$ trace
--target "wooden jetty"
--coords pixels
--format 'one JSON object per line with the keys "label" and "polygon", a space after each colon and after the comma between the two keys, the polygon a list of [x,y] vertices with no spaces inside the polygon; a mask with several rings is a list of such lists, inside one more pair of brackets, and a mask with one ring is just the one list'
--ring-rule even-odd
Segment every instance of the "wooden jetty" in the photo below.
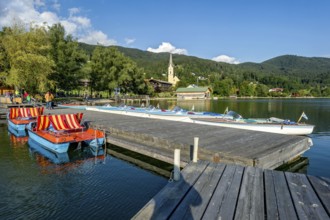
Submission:
{"label": "wooden jetty", "polygon": [[0,111],[0,119],[4,120],[7,119],[7,113]]}
{"label": "wooden jetty", "polygon": [[4,124],[7,123],[7,109],[0,108],[0,124]]}
{"label": "wooden jetty", "polygon": [[13,108],[20,107],[33,107],[37,105],[40,105],[40,103],[34,103],[36,104],[30,103],[0,103],[0,108],[11,108],[15,107]]}
{"label": "wooden jetty", "polygon": [[286,219],[290,220],[297,219],[330,219],[330,179],[305,175],[301,174],[261,169],[253,167],[244,167],[236,165],[228,165],[221,163],[214,163],[203,161],[196,163],[191,163],[182,170],[180,180],[169,183],[136,214],[132,219],[248,219]]}
{"label": "wooden jetty", "polygon": [[84,113],[84,119],[90,122],[91,126],[107,131],[107,142],[165,162],[172,163],[174,149],[181,149],[181,168],[191,160],[190,155],[192,148],[194,137],[199,137],[199,150],[198,157],[203,160],[215,162],[220,162],[271,169],[275,168],[298,157],[310,147],[310,138],[302,136],[292,136],[221,127],[180,122],[145,118],[123,115],[92,111],[72,109],[57,109],[47,111],[46,109],[45,113],[71,113],[79,111]]}

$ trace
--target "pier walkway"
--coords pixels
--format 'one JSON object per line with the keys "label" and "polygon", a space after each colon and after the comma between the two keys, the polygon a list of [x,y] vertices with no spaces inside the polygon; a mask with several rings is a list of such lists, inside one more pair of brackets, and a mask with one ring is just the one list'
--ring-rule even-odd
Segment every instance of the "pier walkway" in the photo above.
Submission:
{"label": "pier walkway", "polygon": [[212,163],[204,161],[200,161],[197,163],[190,163],[182,170],[180,180],[169,183],[136,214],[132,219],[242,219],[286,219],[290,220],[299,219],[330,219],[330,179],[305,175],[301,174],[269,170],[252,167],[245,167],[234,165],[227,165],[220,163]]}
{"label": "pier walkway", "polygon": [[74,109],[62,109],[58,108],[53,110],[46,110],[45,114],[84,112],[84,121],[89,121],[92,126],[106,131],[107,135],[107,142],[147,156],[173,164],[173,149],[181,149],[181,166],[184,167],[191,159],[191,152],[195,137],[199,137],[199,143],[198,158],[202,160],[235,164],[246,166],[252,166],[261,168],[274,169],[279,166],[296,158],[310,148],[310,138],[302,136],[293,136],[244,130],[197,124],[164,120],[144,118],[124,115]]}

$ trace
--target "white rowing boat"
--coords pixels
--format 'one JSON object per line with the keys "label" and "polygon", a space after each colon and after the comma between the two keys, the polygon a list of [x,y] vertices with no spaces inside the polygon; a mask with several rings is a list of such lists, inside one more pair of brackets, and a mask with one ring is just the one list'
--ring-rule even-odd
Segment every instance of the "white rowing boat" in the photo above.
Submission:
{"label": "white rowing boat", "polygon": [[[315,126],[308,124],[299,122],[301,118],[297,122],[271,117],[272,118],[245,119],[234,111],[227,111],[223,114],[208,112],[199,112],[187,111],[180,108],[175,108],[171,110],[164,110],[152,107],[144,108],[138,108],[127,106],[120,106],[116,107],[112,106],[100,106],[98,107],[94,106],[92,107],[87,107],[86,110],[90,110],[138,117],[150,118],[186,122],[214,126],[218,126],[241,129],[282,134],[293,135],[307,135],[312,133]],[[304,112],[301,116],[307,117]]]}
{"label": "white rowing boat", "polygon": [[293,135],[307,135],[312,133],[315,126],[313,125],[281,119],[273,117],[269,118],[249,119],[245,119],[241,116],[235,112],[230,111],[225,115],[228,117],[222,118],[199,118],[193,119],[193,123],[203,124],[207,125],[234,128],[265,132],[282,134]]}

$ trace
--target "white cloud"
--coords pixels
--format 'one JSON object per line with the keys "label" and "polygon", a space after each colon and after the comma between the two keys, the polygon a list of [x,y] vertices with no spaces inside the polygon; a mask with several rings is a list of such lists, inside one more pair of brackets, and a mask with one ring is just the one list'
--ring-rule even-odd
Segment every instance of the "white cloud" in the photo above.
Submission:
{"label": "white cloud", "polygon": [[106,46],[112,45],[116,45],[117,43],[116,41],[112,39],[108,39],[107,35],[105,34],[101,31],[91,31],[89,32],[81,38],[78,39],[78,41],[83,42],[90,44],[100,44]]}
{"label": "white cloud", "polygon": [[74,35],[77,33],[77,28],[78,30],[77,24],[74,23],[67,20],[61,20],[60,23],[62,24],[65,29],[66,33],[73,36]]}
{"label": "white cloud", "polygon": [[45,6],[45,4],[43,0],[34,0],[34,4],[39,7],[44,6]]}
{"label": "white cloud", "polygon": [[78,8],[71,8],[69,9],[68,9],[70,16],[74,16],[72,15],[76,14],[80,12],[80,9]]}
{"label": "white cloud", "polygon": [[47,6],[45,3],[48,1],[40,0],[0,0],[0,29],[5,26],[11,26],[15,23],[20,23],[28,25],[32,24],[39,25],[44,25],[44,23],[49,26],[52,26],[53,24],[60,23],[64,26],[67,34],[69,34],[83,42],[92,44],[96,44],[98,43],[106,46],[118,43],[114,39],[109,39],[107,35],[101,31],[93,29],[90,18],[84,16],[80,16],[79,14],[81,10],[78,8],[72,8],[68,9],[69,17],[59,17],[57,13],[60,9],[60,5],[57,0],[54,1],[48,5],[54,11],[47,10]]}
{"label": "white cloud", "polygon": [[43,13],[39,14],[40,22],[42,24],[44,22],[48,24],[50,26],[59,22],[59,18],[58,18],[57,14],[54,13],[49,11],[45,11],[47,12],[41,12]]}
{"label": "white cloud", "polygon": [[126,44],[129,45],[134,43],[136,39],[130,38],[126,38],[124,39]]}
{"label": "white cloud", "polygon": [[240,63],[236,58],[225,55],[222,55],[212,58],[213,61],[219,62],[223,62],[233,64],[238,64]]}
{"label": "white cloud", "polygon": [[[0,25],[1,27],[6,26],[11,26],[12,23],[17,22],[34,22],[38,21],[38,16],[39,18],[40,13],[35,10],[33,1],[29,1],[9,0],[1,0],[0,3]],[[39,6],[36,3],[35,7]]]}
{"label": "white cloud", "polygon": [[57,0],[55,0],[52,6],[55,10],[59,12],[61,7],[60,2],[59,4]]}
{"label": "white cloud", "polygon": [[183,49],[175,48],[171,43],[167,42],[162,42],[162,43],[159,47],[155,49],[150,47],[146,49],[148,50],[147,51],[156,53],[167,52],[175,54],[182,54],[187,55],[188,53],[186,49]]}
{"label": "white cloud", "polygon": [[77,24],[82,26],[84,28],[90,27],[91,25],[90,19],[89,19],[85,17],[78,16],[75,16],[71,17],[68,19],[74,23],[78,23]]}

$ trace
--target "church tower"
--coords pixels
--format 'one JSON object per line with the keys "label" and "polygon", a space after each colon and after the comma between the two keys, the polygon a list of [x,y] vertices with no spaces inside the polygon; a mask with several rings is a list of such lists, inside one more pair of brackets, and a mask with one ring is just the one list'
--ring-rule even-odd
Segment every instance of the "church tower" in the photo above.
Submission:
{"label": "church tower", "polygon": [[179,80],[178,77],[174,76],[174,67],[172,59],[172,55],[170,52],[170,57],[168,69],[168,82],[172,83],[173,86],[175,86]]}

